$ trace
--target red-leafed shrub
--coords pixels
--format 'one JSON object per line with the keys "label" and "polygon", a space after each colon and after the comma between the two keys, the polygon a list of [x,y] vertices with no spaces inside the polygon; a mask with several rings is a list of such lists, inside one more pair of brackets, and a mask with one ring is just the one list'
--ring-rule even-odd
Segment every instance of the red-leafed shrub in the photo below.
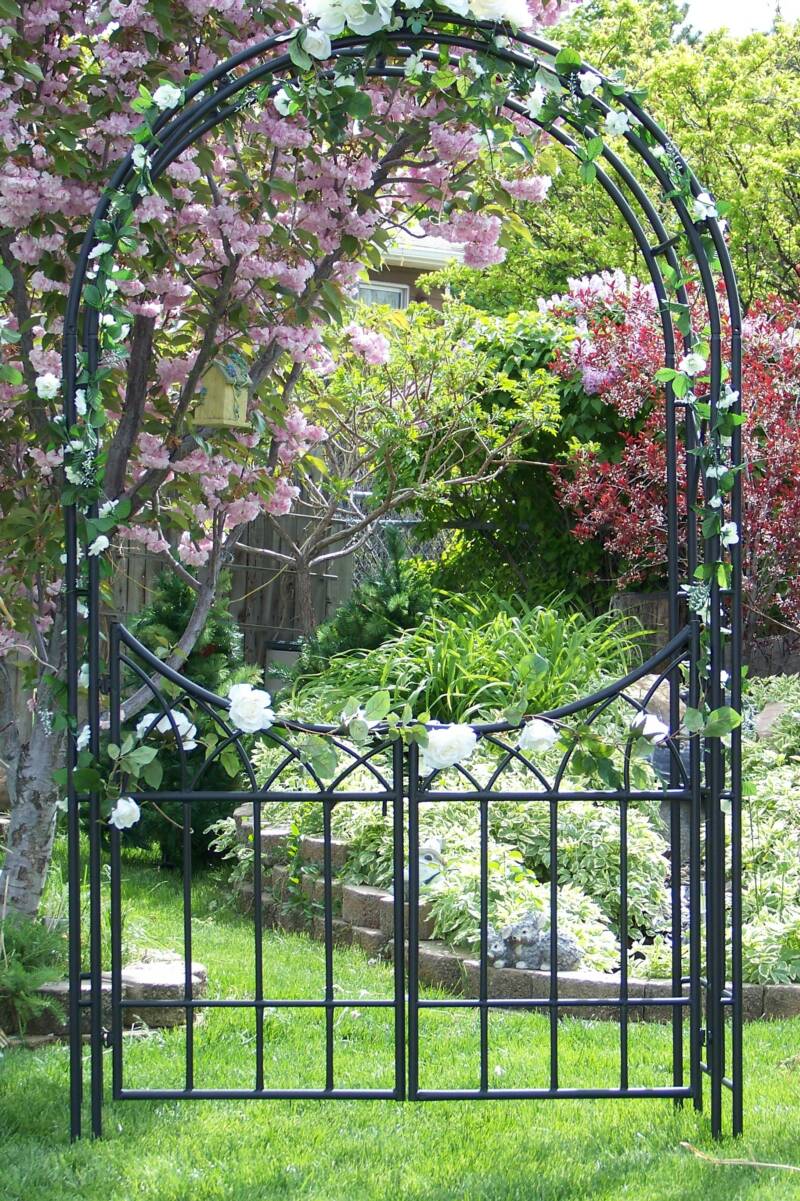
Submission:
{"label": "red-leafed shrub", "polygon": [[[664,355],[657,309],[651,289],[619,274],[572,282],[570,294],[550,303],[552,310],[575,326],[577,336],[569,351],[556,356],[552,368],[565,378],[581,376],[585,390],[629,419],[629,428],[611,445],[588,444],[577,449],[569,465],[555,474],[559,500],[575,512],[574,534],[582,541],[599,540],[610,557],[621,588],[636,584],[664,586],[666,559],[666,455],[662,393],[652,379]],[[744,477],[744,517],[742,543],[748,625],[753,631],[767,615],[800,626],[800,306],[776,297],[756,304],[744,322],[743,405],[748,417],[742,435],[747,466]],[[679,488],[685,484],[685,456],[679,448]]]}

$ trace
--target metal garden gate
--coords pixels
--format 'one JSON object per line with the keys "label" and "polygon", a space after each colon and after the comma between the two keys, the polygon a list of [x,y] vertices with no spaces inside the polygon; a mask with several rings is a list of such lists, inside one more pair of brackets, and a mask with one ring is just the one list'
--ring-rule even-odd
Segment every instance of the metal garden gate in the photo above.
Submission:
{"label": "metal garden gate", "polygon": [[[258,781],[239,732],[225,720],[228,703],[168,668],[119,624],[101,636],[98,559],[79,555],[76,508],[68,508],[66,536],[70,713],[77,719],[79,664],[88,660],[90,748],[101,755],[101,721],[108,716],[110,741],[120,744],[125,680],[142,685],[176,734],[181,782],[177,789],[130,792],[137,802],[180,801],[183,817],[184,991],[179,998],[134,1002],[137,1009],[174,1007],[185,1012],[185,1050],[180,1081],[142,1086],[126,1081],[125,999],[121,986],[124,870],[119,830],[110,831],[111,953],[103,955],[103,831],[98,795],[78,792],[72,778],[77,756],[74,731],[69,752],[71,1117],[73,1137],[80,1135],[84,1092],[83,1013],[89,1014],[89,1091],[92,1133],[101,1133],[105,1050],[110,1045],[112,1094],[115,1099],[247,1097],[384,1098],[418,1100],[500,1098],[660,1097],[702,1108],[705,1076],[710,1080],[711,1127],[716,1136],[722,1131],[724,1092],[732,1094],[731,1129],[742,1129],[740,754],[738,730],[729,739],[692,737],[681,755],[681,705],[719,707],[724,702],[723,667],[730,670],[730,705],[740,706],[740,554],[734,545],[729,578],[712,572],[703,608],[681,603],[681,586],[719,559],[719,533],[699,528],[699,494],[714,495],[714,475],[704,471],[723,374],[719,302],[727,306],[732,331],[727,370],[731,390],[740,389],[740,315],[735,281],[722,231],[716,219],[699,222],[673,187],[665,162],[680,167],[695,198],[701,188],[667,138],[631,96],[618,99],[637,124],[625,136],[659,191],[655,201],[624,159],[606,145],[596,159],[596,180],[626,217],[660,303],[666,367],[674,369],[679,353],[663,276],[681,277],[676,245],[682,236],[697,265],[709,320],[710,395],[706,411],[665,384],[668,491],[670,635],[667,645],[641,668],[592,696],[541,716],[589,729],[617,708],[635,720],[659,686],[669,690],[669,767],[664,788],[636,788],[631,781],[632,737],[621,753],[619,784],[579,790],[568,783],[573,744],[549,776],[515,745],[516,728],[504,723],[475,726],[479,739],[494,749],[495,768],[487,778],[459,766],[459,788],[447,792],[435,773],[421,778],[418,749],[376,733],[368,748],[354,747],[340,731],[285,720],[269,732],[280,759],[269,777]],[[262,856],[254,854],[253,994],[244,998],[196,998],[193,994],[193,876],[191,832],[205,802],[222,797],[233,803],[253,802],[254,846],[259,849],[262,804],[316,802],[322,813],[324,981],[320,996],[298,999],[270,994],[270,935],[261,918]],[[572,994],[557,970],[559,805],[567,800],[613,806],[620,822],[620,959],[616,995]],[[334,807],[342,801],[382,804],[391,816],[394,852],[394,961],[391,996],[365,999],[343,997],[336,988],[331,823]],[[490,978],[486,933],[491,919],[489,833],[492,806],[511,800],[542,808],[548,813],[551,874],[549,984],[546,996],[521,998],[499,995]],[[430,996],[419,983],[419,818],[426,807],[453,801],[476,806],[480,824],[479,867],[480,950],[474,988],[459,996]],[[666,799],[670,810],[672,967],[668,989],[646,1001],[671,1015],[672,1051],[668,1083],[639,1078],[629,1052],[631,1011],[643,1002],[629,984],[627,819],[632,805]],[[245,88],[295,70],[278,37],[235,55],[188,88],[183,108],[160,118],[151,148],[153,179],[207,130],[236,112]],[[194,1039],[198,1010],[247,1009],[254,1037],[250,1080],[235,1087],[209,1087],[197,1078]],[[391,1019],[393,1071],[387,1087],[339,1081],[335,1032],[336,1013],[347,1006],[385,1010]],[[560,1069],[561,1017],[599,1006],[615,1014],[620,1046],[613,1079],[602,1085],[565,1083]],[[264,1016],[278,1009],[318,1011],[324,1023],[321,1079],[283,1088],[270,1079]],[[419,1059],[427,1044],[421,1025],[431,1011],[475,1011],[479,1029],[473,1083],[445,1089],[426,1077]],[[411,50],[438,61],[438,53],[483,52],[487,28],[450,15],[424,29],[383,31],[381,54],[368,62],[371,76],[398,77]],[[502,1011],[531,1015],[546,1058],[546,1078],[499,1088],[490,1071],[492,1015]],[[84,302],[84,289],[98,222],[109,217],[109,196],[100,202],[75,272],[65,330],[64,372],[67,426],[75,424],[76,357],[81,347],[89,364],[98,362],[98,312]],[[530,79],[544,67],[570,92],[577,67],[556,68],[556,47],[511,29],[512,43],[491,53]],[[220,742],[199,769],[186,761],[172,712],[184,697],[216,722]],[[204,790],[204,773],[225,747],[234,747],[249,784],[243,791]],[[318,777],[297,743],[315,731],[331,739],[341,760],[332,782]],[[89,957],[85,971],[81,948],[82,878],[80,828],[88,818]],[[730,516],[740,522],[740,435],[734,431],[731,450]],[[570,153],[580,154],[568,110],[549,135]],[[369,40],[351,36],[334,39],[332,57],[367,55]],[[679,870],[682,825],[689,824],[689,854],[685,883]],[[290,767],[307,775],[304,788],[284,788],[280,777]],[[109,192],[123,190],[131,177],[130,157],[118,168]],[[103,972],[110,967],[110,1016],[104,1016]],[[670,206],[680,233],[669,232],[659,204]],[[653,672],[658,678],[644,695],[633,686]],[[525,110],[511,90],[506,107],[517,114]],[[686,490],[679,490],[679,446],[684,459]],[[731,629],[730,658],[725,660],[723,628]],[[682,349],[690,351],[695,339],[689,328]],[[407,888],[407,916],[399,900]],[[593,98],[600,117],[608,109]]]}

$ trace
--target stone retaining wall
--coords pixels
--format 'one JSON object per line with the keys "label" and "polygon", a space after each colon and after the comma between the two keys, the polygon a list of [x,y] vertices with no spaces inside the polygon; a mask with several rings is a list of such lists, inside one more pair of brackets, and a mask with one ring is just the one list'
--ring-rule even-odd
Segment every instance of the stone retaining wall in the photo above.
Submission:
{"label": "stone retaining wall", "polygon": [[[173,955],[153,952],[147,957],[129,965],[121,971],[121,994],[124,1001],[180,1000],[185,997],[184,960]],[[37,992],[49,1003],[49,1008],[28,1022],[25,1029],[25,1038],[53,1037],[66,1039],[69,1035],[68,1017],[69,984],[66,979],[42,986]],[[182,1007],[145,1005],[138,1009],[133,1005],[122,1009],[124,1029],[135,1027],[162,1028],[186,1024],[186,1010]],[[207,971],[203,964],[192,962],[192,992],[194,1000],[205,998],[207,990]],[[102,975],[102,1026],[111,1027],[111,974],[105,971]],[[10,1015],[0,1011],[0,1026],[8,1035],[16,1027]],[[90,1026],[90,1010],[84,1006],[81,1018],[82,1032],[88,1034]],[[82,999],[88,1001],[90,994],[90,982],[84,979],[81,986]]]}
{"label": "stone retaining wall", "polygon": [[[299,888],[308,905],[290,903],[289,826],[262,827],[262,923],[291,932],[304,932],[321,941],[324,937],[323,839],[303,836],[299,844]],[[334,944],[359,947],[371,958],[394,959],[394,898],[390,893],[372,886],[351,884],[337,878],[345,866],[349,848],[347,841],[331,840],[333,920]],[[473,951],[460,950],[432,938],[433,924],[424,900],[419,909],[419,977],[422,984],[477,998],[479,990],[479,964]],[[612,1005],[602,1005],[602,999],[614,1000],[620,996],[620,975],[583,970],[559,973],[559,1004],[573,1000],[597,999],[598,1005],[565,1006],[564,1012],[588,1019],[616,1020],[619,1010]],[[782,1018],[800,1015],[800,984],[774,985],[743,985],[744,1019]],[[550,972],[488,967],[488,997],[493,998],[520,998],[547,1001],[550,990]],[[673,995],[670,981],[628,978],[628,996],[638,1002],[628,1007],[631,1020],[669,1021],[672,1013],[672,1006],[646,1003]],[[252,805],[246,804],[235,810],[237,832],[242,843],[253,842]],[[237,894],[239,904],[247,913],[253,910],[253,882],[239,884]],[[408,930],[408,906],[406,902],[404,920]]]}

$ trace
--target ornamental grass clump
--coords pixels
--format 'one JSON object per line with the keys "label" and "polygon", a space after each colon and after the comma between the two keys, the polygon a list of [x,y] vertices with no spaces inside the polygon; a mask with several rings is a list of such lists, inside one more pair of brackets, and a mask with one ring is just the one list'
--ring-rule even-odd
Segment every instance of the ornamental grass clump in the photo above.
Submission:
{"label": "ornamental grass clump", "polygon": [[415,714],[428,713],[432,719],[447,722],[471,722],[499,713],[524,691],[528,700],[528,711],[541,712],[585,695],[600,684],[625,674],[640,658],[639,646],[643,631],[628,619],[607,613],[593,618],[552,607],[529,607],[519,600],[505,601],[495,596],[477,600],[442,596],[431,614],[421,620],[417,628],[401,632],[370,651],[358,650],[331,657],[323,671],[299,676],[293,686],[289,704],[295,713],[318,713],[336,720],[350,697],[369,696],[377,690],[387,689],[394,709],[410,704]]}

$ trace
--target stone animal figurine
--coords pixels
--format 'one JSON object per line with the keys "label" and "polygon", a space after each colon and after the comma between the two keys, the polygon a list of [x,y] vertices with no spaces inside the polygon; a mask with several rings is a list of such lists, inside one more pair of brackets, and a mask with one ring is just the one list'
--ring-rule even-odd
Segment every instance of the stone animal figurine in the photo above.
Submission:
{"label": "stone animal figurine", "polygon": [[[420,890],[433,882],[442,872],[444,861],[442,854],[443,843],[440,838],[432,838],[419,847],[418,864],[418,875]],[[407,864],[404,870],[405,893],[407,898],[409,885],[409,870]]]}
{"label": "stone animal figurine", "polygon": [[[498,931],[490,926],[487,931],[487,957],[492,965],[498,967],[512,967],[525,970],[550,969],[551,934],[545,928],[545,918],[539,911],[530,911],[517,922]],[[575,970],[581,965],[581,949],[572,935],[565,932],[557,932],[557,966],[559,970]]]}

